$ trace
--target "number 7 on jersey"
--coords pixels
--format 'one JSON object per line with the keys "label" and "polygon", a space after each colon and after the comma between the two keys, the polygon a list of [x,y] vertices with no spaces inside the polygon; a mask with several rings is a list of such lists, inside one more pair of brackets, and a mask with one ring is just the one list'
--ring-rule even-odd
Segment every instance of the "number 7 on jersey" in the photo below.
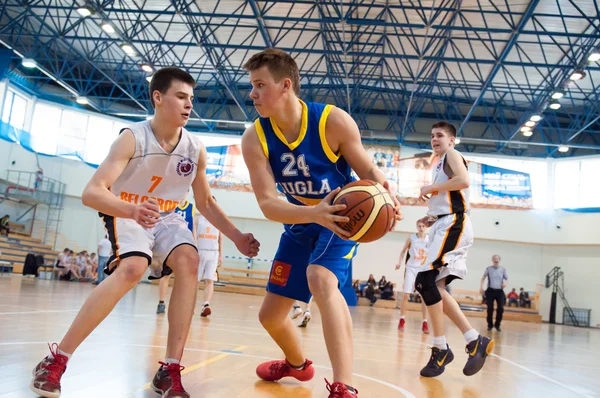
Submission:
{"label": "number 7 on jersey", "polygon": [[148,189],[148,193],[152,193],[155,189],[161,182],[163,178],[159,176],[152,176],[151,180],[152,184],[149,190]]}

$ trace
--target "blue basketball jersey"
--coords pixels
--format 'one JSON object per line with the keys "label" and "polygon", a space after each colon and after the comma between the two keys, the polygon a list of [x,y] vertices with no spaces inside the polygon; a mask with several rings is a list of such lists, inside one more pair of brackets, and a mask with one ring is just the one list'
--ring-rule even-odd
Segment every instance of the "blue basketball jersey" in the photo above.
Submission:
{"label": "blue basketball jersey", "polygon": [[193,233],[193,221],[195,213],[195,206],[186,200],[183,205],[180,203],[175,210],[175,213],[179,214],[184,218],[188,225],[189,230]]}
{"label": "blue basketball jersey", "polygon": [[279,191],[283,192],[289,202],[298,205],[314,205],[319,203],[326,195],[337,187],[341,187],[354,180],[350,166],[342,156],[334,153],[328,146],[325,135],[325,127],[327,118],[333,106],[319,103],[305,103],[300,100],[303,108],[301,128],[296,142],[288,143],[285,137],[273,120],[269,118],[260,118],[255,121],[256,130],[264,152],[270,163]]}

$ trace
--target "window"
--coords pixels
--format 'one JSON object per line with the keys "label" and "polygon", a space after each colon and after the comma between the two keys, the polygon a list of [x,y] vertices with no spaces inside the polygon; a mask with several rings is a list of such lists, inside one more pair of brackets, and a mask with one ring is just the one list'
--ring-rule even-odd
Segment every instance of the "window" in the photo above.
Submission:
{"label": "window", "polygon": [[57,107],[38,102],[35,106],[33,114],[31,130],[31,145],[33,150],[37,152],[56,156],[62,113],[62,109]]}
{"label": "window", "polygon": [[600,187],[597,182],[598,178],[598,172],[600,169],[600,159],[595,159],[591,160],[582,160],[581,162],[579,184],[579,207],[600,207]]}
{"label": "window", "polygon": [[6,93],[2,115],[2,121],[9,124],[18,129],[23,129],[23,125],[24,127],[28,100],[24,97],[9,89]]}
{"label": "window", "polygon": [[60,133],[58,141],[57,154],[58,156],[71,155],[77,155],[82,156],[84,151],[85,141],[88,124],[88,116],[84,113],[65,109],[62,111],[62,115],[60,127]]}
{"label": "window", "polygon": [[555,163],[554,168],[554,208],[573,208],[580,207],[579,201],[580,166],[580,161],[565,161]]}
{"label": "window", "polygon": [[114,140],[116,139],[118,132],[115,128],[115,123],[110,119],[102,117],[90,116],[89,119],[88,128],[86,133],[85,146],[83,153],[83,157],[85,161],[94,164],[100,164],[106,157]]}

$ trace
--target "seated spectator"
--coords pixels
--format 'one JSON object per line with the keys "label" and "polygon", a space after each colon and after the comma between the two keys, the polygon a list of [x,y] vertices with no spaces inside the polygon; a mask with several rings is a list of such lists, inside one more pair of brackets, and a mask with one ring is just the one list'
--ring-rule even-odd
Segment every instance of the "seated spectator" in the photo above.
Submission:
{"label": "seated spectator", "polygon": [[10,216],[7,214],[1,218],[0,219],[0,235],[5,234],[8,238],[8,236],[10,232],[9,224],[10,220]]}
{"label": "seated spectator", "polygon": [[88,260],[88,254],[86,250],[80,252],[77,257],[75,261],[77,267],[81,278],[91,281],[92,279],[92,267]]}
{"label": "seated spectator", "polygon": [[358,279],[354,281],[352,286],[357,296],[358,297],[362,296],[362,295],[360,287],[360,282]]}
{"label": "seated spectator", "polygon": [[531,301],[529,297],[529,293],[524,291],[524,289],[522,288],[520,288],[519,299],[519,306],[525,308],[523,307],[531,308]]}
{"label": "seated spectator", "polygon": [[378,288],[379,292],[382,292],[388,281],[387,281],[385,276],[382,276],[378,283]]}
{"label": "seated spectator", "polygon": [[392,300],[394,295],[394,288],[393,283],[388,281],[385,285],[381,291],[381,298],[384,300]]}
{"label": "seated spectator", "polygon": [[98,258],[97,260],[96,253],[93,253],[89,256],[88,263],[91,267],[92,274],[94,278],[97,278]]}
{"label": "seated spectator", "polygon": [[508,304],[509,308],[513,303],[516,307],[519,307],[519,297],[517,293],[515,288],[513,288],[511,292],[507,295],[508,300]]}
{"label": "seated spectator", "polygon": [[375,288],[377,283],[373,275],[374,274],[370,274],[366,284],[363,288],[363,296],[366,296],[366,292],[369,285],[373,285],[374,289]]}
{"label": "seated spectator", "polygon": [[59,254],[56,262],[55,266],[59,271],[59,276],[63,279],[62,277],[69,272],[69,264],[67,260],[71,251],[70,250],[69,248],[65,248],[62,253]]}
{"label": "seated spectator", "polygon": [[364,296],[370,300],[371,301],[371,305],[372,307],[377,300],[377,299],[375,295],[376,291],[377,284],[373,275],[371,273],[367,282],[367,284],[364,289]]}

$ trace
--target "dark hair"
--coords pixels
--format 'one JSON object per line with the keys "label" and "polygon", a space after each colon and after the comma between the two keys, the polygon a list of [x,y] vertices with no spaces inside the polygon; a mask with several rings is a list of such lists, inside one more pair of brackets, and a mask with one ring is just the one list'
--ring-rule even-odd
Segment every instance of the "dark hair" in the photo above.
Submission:
{"label": "dark hair", "polygon": [[439,128],[443,129],[450,135],[454,137],[458,136],[457,135],[457,131],[454,125],[451,124],[445,121],[441,121],[432,125],[432,129]]}
{"label": "dark hair", "polygon": [[195,88],[196,87],[196,83],[193,77],[187,72],[175,67],[167,67],[159,70],[152,76],[149,87],[150,101],[154,109],[155,106],[153,96],[153,91],[158,91],[162,94],[166,93],[174,80],[188,84]]}
{"label": "dark hair", "polygon": [[247,71],[254,71],[266,65],[270,72],[275,78],[278,83],[280,81],[284,78],[290,78],[294,92],[298,95],[300,88],[300,78],[298,66],[292,56],[281,50],[274,48],[269,48],[252,56],[243,66]]}

